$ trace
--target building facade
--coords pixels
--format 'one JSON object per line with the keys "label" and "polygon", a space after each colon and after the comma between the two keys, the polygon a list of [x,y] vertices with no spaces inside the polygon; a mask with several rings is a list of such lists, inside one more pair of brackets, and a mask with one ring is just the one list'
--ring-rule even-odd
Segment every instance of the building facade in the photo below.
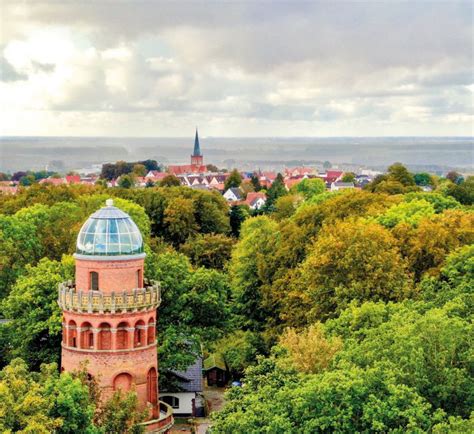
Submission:
{"label": "building facade", "polygon": [[165,432],[173,423],[170,407],[158,401],[158,370],[156,332],[156,310],[160,303],[160,288],[157,282],[145,282],[143,277],[145,256],[141,232],[128,214],[113,206],[113,201],[109,199],[104,207],[90,216],[79,232],[75,255],[76,281],[60,284],[58,302],[63,312],[63,325],[61,371],[86,369],[89,375],[95,378],[101,389],[103,399],[107,399],[117,390],[125,392],[133,390],[137,393],[139,408],[149,410],[148,432]]}

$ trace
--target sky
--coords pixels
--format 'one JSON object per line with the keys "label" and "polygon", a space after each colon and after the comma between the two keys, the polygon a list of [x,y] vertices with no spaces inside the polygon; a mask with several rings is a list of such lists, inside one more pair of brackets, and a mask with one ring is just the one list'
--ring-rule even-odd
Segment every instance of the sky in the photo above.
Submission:
{"label": "sky", "polygon": [[16,1],[0,0],[0,135],[167,137],[192,136],[196,125],[203,136],[233,137],[364,136],[471,136],[473,132],[473,3],[458,1],[315,1],[311,2],[251,1],[88,1],[84,0]]}

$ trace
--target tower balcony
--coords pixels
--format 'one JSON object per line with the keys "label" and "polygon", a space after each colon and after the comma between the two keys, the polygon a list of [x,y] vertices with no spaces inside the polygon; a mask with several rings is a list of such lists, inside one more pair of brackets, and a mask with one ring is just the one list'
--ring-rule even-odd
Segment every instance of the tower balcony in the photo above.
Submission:
{"label": "tower balcony", "polygon": [[83,313],[118,313],[143,311],[157,308],[161,302],[161,295],[159,282],[152,281],[144,288],[139,288],[131,290],[106,292],[99,290],[90,290],[86,291],[77,289],[74,282],[69,281],[59,284],[58,289],[58,304],[62,310]]}

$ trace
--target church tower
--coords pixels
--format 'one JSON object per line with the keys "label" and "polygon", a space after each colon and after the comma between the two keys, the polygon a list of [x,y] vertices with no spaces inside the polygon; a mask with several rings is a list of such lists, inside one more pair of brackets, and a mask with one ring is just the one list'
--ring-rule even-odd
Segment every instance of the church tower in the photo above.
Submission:
{"label": "church tower", "polygon": [[63,312],[63,325],[61,371],[73,371],[85,367],[87,371],[98,383],[102,391],[102,399],[106,400],[117,390],[125,391],[134,390],[137,394],[140,409],[148,409],[150,421],[145,424],[148,432],[165,432],[173,423],[172,411],[167,405],[158,401],[158,378],[156,330],[156,310],[161,301],[159,284],[155,282],[145,282],[143,277],[145,256],[142,236],[138,228],[128,214],[113,206],[113,201],[109,199],[104,207],[92,214],[82,227],[78,235],[75,257],[76,281],[60,284],[58,302]]}
{"label": "church tower", "polygon": [[194,145],[194,150],[192,155],[191,156],[191,165],[196,166],[202,166],[203,164],[203,156],[200,149],[200,145],[199,140],[197,127],[196,129]]}

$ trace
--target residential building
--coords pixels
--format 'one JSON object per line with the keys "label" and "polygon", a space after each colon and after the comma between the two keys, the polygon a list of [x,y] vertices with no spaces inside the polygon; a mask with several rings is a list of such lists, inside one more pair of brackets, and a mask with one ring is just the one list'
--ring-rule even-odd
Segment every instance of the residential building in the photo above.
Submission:
{"label": "residential building", "polygon": [[243,199],[242,191],[238,188],[237,187],[233,187],[226,190],[223,196],[228,202],[235,202],[239,201]]}
{"label": "residential building", "polygon": [[355,188],[354,183],[350,182],[344,182],[338,181],[336,182],[332,182],[331,185],[331,191],[337,191],[345,189],[351,189]]}

